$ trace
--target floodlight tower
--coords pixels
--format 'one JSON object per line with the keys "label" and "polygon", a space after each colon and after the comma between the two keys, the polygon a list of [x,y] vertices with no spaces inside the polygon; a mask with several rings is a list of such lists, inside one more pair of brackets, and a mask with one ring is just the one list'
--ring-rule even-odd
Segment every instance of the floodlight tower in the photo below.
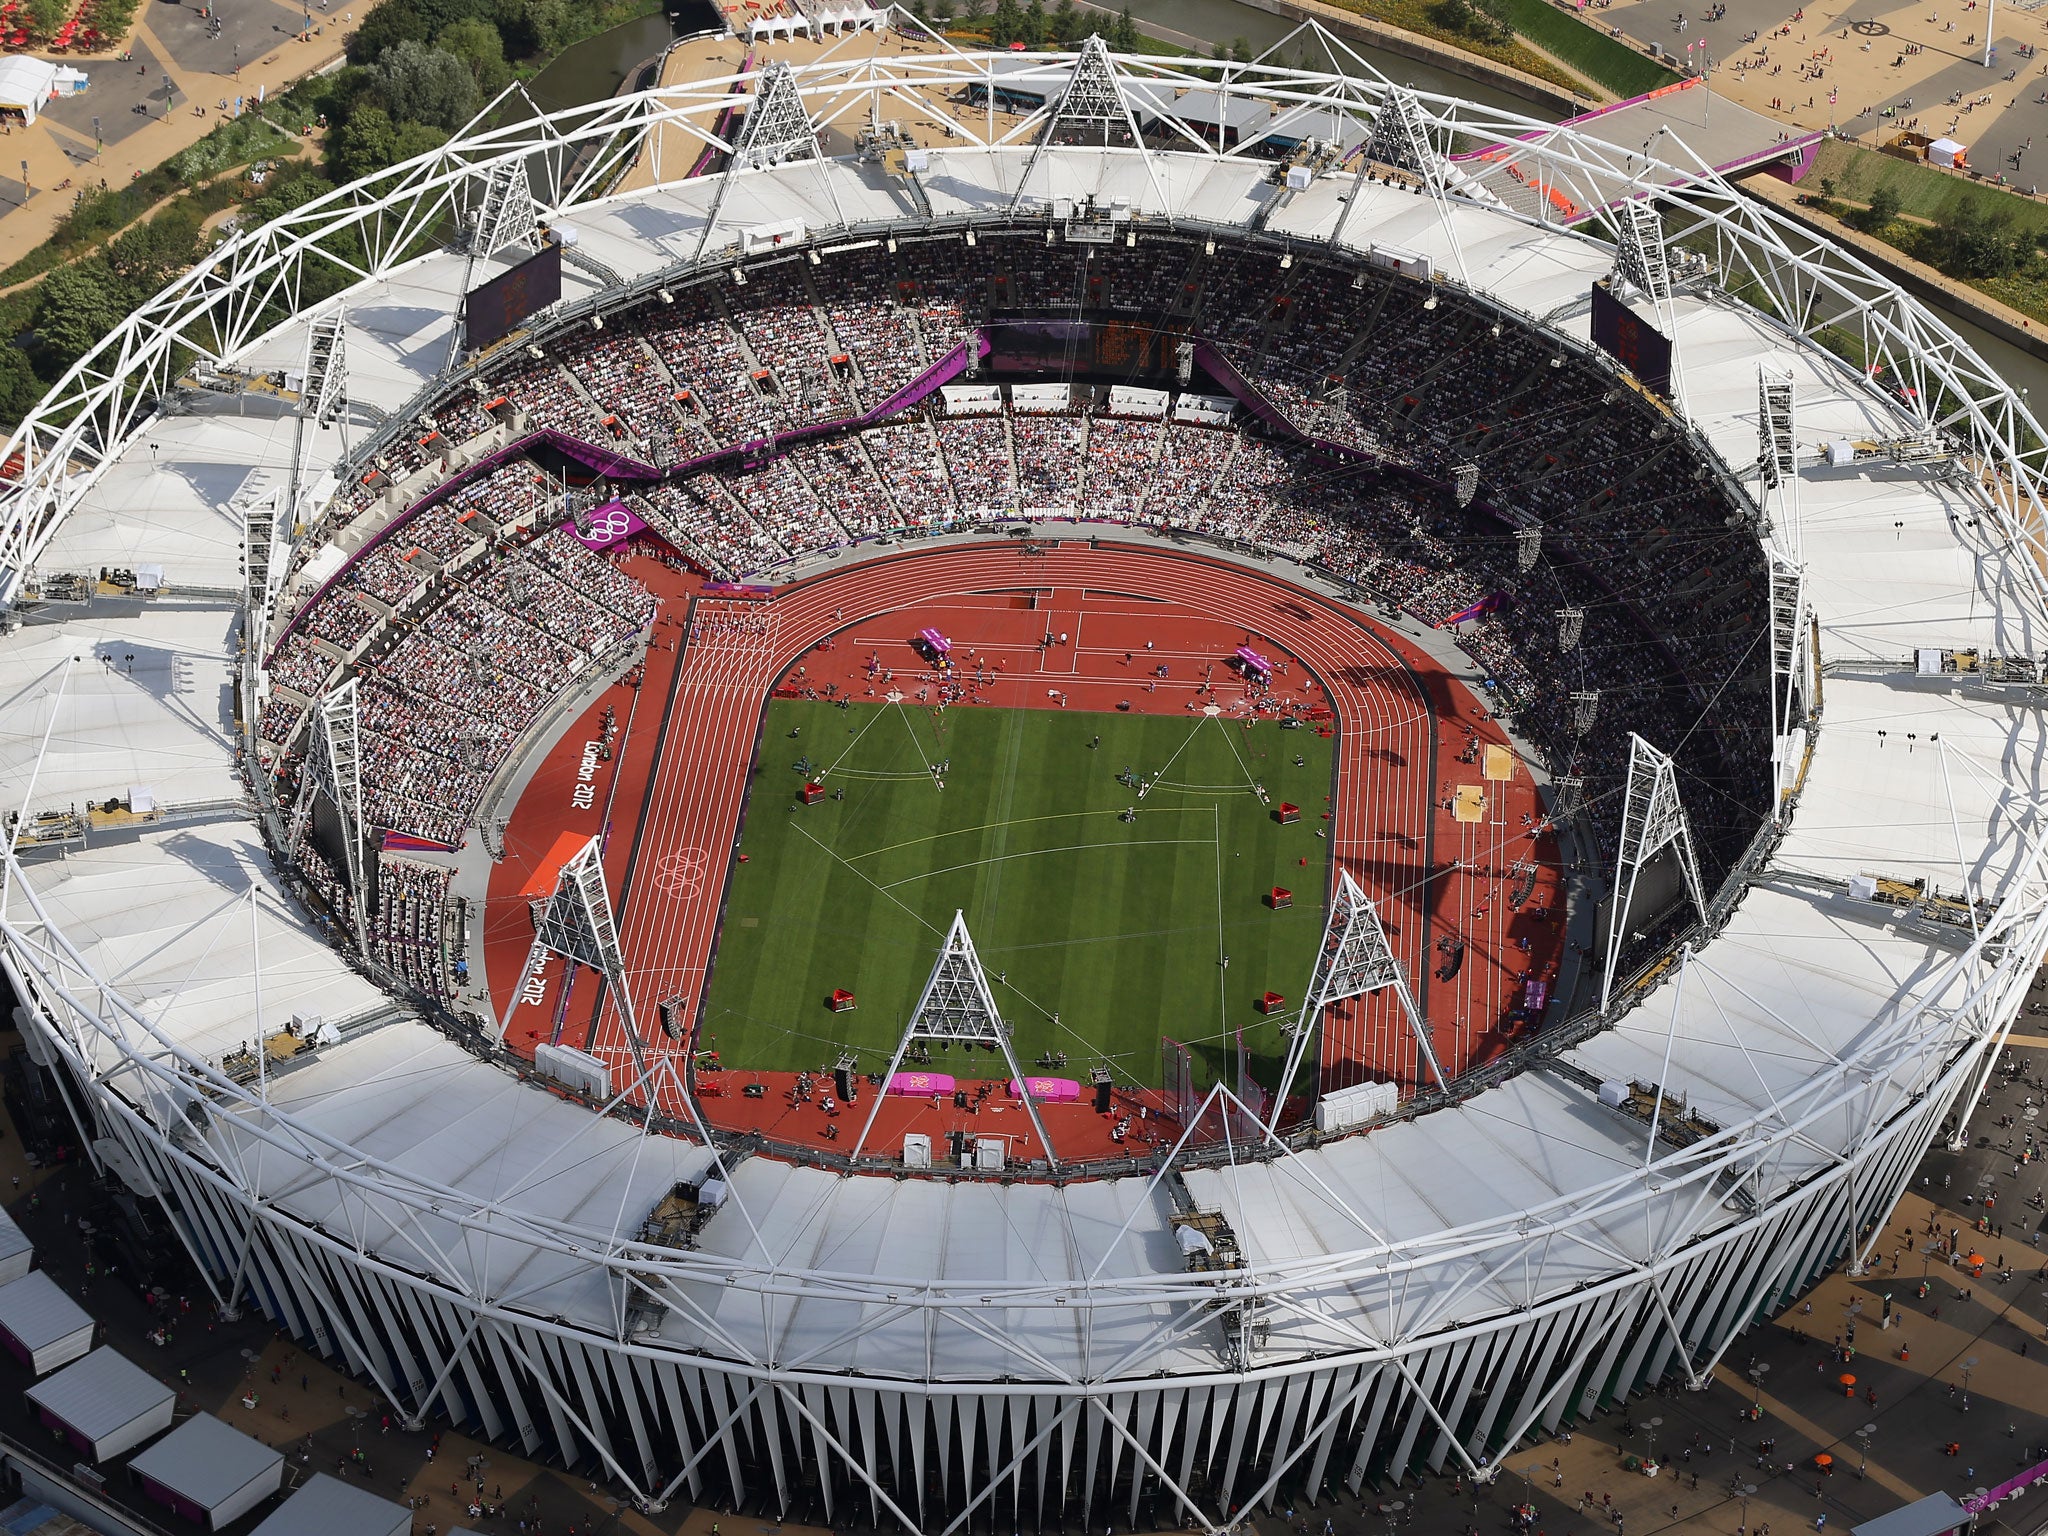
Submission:
{"label": "floodlight tower", "polygon": [[1349,871],[1342,871],[1302,1009],[1288,1027],[1290,1038],[1288,1053],[1268,1117],[1268,1130],[1276,1128],[1288,1093],[1308,1053],[1308,1042],[1319,1028],[1326,1009],[1337,1003],[1388,989],[1394,992],[1404,1019],[1417,1043],[1419,1056],[1442,1088],[1449,1084],[1395,956],[1376,908]]}

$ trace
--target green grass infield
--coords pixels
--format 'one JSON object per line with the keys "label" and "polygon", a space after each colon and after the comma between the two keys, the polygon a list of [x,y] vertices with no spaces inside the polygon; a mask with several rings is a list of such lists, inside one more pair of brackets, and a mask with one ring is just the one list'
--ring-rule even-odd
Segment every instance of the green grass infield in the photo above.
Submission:
{"label": "green grass infield", "polygon": [[[1274,1078],[1283,1035],[1256,1005],[1269,989],[1298,1005],[1319,939],[1329,878],[1328,806],[1336,738],[1215,717],[883,705],[771,702],[710,985],[703,1038],[729,1069],[814,1070],[850,1048],[869,1072],[883,1067],[927,978],[955,909],[963,911],[1026,1070],[1044,1053],[1066,1051],[1069,1076],[1107,1058],[1123,1082],[1158,1083],[1162,1035],[1191,1047],[1199,1081],[1234,1080],[1237,1030],[1264,1081]],[[1000,1057],[934,1052],[933,1066],[963,1076],[999,1076]],[[832,1012],[827,1000],[840,987],[856,994],[854,1011]],[[1300,806],[1300,821],[1283,826],[1274,814],[1283,800]],[[1291,908],[1267,904],[1275,885],[1293,892]],[[827,791],[816,804],[799,804],[807,780]]]}

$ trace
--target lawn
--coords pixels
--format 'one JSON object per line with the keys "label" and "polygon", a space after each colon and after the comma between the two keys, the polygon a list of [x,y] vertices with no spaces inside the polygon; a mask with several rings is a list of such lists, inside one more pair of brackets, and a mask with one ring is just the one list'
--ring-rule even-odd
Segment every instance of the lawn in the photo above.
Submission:
{"label": "lawn", "polygon": [[[1198,1081],[1232,1076],[1237,1029],[1270,1081],[1283,1036],[1253,1005],[1270,988],[1298,1002],[1319,940],[1329,873],[1323,814],[1335,742],[1309,731],[1183,716],[875,705],[774,701],[766,714],[763,745],[707,998],[704,1040],[731,1066],[783,1071],[827,1065],[841,1046],[859,1052],[864,1071],[881,1069],[921,991],[955,910],[962,910],[1026,1068],[1047,1051],[1067,1051],[1071,1076],[1110,1058],[1124,1081],[1158,1083],[1161,1034],[1194,1048]],[[796,804],[806,776],[844,797]],[[1271,807],[1286,798],[1304,807],[1298,824],[1279,826]],[[1276,884],[1297,893],[1292,909],[1274,911],[1262,898]],[[835,987],[856,993],[857,1010],[834,1014],[826,1005]],[[1155,781],[1142,797],[1118,778],[1128,769]],[[1000,1058],[974,1058],[970,1075],[997,1076]]]}
{"label": "lawn", "polygon": [[1619,98],[1627,98],[1675,83],[1681,77],[1619,39],[1544,0],[1505,0],[1507,18],[1518,34],[1609,89]]}

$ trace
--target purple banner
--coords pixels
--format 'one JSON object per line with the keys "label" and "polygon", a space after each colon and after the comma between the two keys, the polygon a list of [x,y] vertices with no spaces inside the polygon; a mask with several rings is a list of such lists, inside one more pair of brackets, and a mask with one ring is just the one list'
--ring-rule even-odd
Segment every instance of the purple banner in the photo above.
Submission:
{"label": "purple banner", "polygon": [[1960,1500],[1962,1507],[1973,1514],[1979,1513],[1989,1506],[2037,1482],[2048,1480],[2048,1460],[2036,1464],[2008,1480],[1988,1489],[1983,1494]]}
{"label": "purple banner", "polygon": [[593,550],[603,550],[629,539],[647,527],[645,521],[619,500],[613,500],[592,510],[588,519],[588,533],[579,531],[572,525],[570,532],[584,545]]}

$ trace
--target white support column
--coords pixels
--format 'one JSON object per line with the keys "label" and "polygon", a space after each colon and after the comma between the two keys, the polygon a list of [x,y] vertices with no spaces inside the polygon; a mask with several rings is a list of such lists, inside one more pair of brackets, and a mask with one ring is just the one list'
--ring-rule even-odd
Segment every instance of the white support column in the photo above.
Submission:
{"label": "white support column", "polygon": [[1792,736],[1803,717],[1801,697],[1810,696],[1808,678],[1809,626],[1803,570],[1774,549],[1769,556],[1771,679],[1773,817],[1784,814],[1784,801],[1796,785],[1802,754]]}
{"label": "white support column", "polygon": [[1387,92],[1374,116],[1364,153],[1367,161],[1391,166],[1415,175],[1436,208],[1461,280],[1470,282],[1458,236],[1449,215],[1447,181],[1448,155],[1436,136],[1443,131],[1442,125],[1434,123],[1415,92],[1405,87],[1393,87]]}
{"label": "white support column", "polygon": [[[648,1072],[643,1039],[634,1016],[621,948],[605,882],[600,838],[592,837],[558,872],[555,888],[536,918],[534,944],[514,997],[513,1007],[541,952],[551,952],[601,973],[617,1009],[634,1058],[637,1076],[644,1080]],[[498,1028],[501,1040],[506,1025]]]}
{"label": "white support column", "polygon": [[825,158],[792,70],[785,61],[771,61],[759,73],[754,94],[720,181],[708,219],[697,243],[695,254],[700,259],[708,248],[734,178],[741,173],[804,160],[820,161]]}
{"label": "white support column", "polygon": [[1688,824],[1678,792],[1673,759],[1632,732],[1615,890],[1615,905],[1610,909],[1608,944],[1601,991],[1601,1012],[1606,1015],[1638,880],[1643,869],[1668,846],[1676,849],[1688,895],[1703,916],[1707,909]]}
{"label": "white support column", "polygon": [[1056,106],[1049,113],[1007,208],[1013,216],[1023,203],[1036,168],[1061,131],[1081,127],[1100,128],[1105,147],[1113,130],[1127,133],[1145,167],[1160,209],[1172,207],[1150,151],[1131,113],[1120,84],[1114,60],[1100,35],[1092,35],[1085,41]]}
{"label": "white support column", "polygon": [[1660,328],[1672,346],[1672,403],[1681,417],[1687,416],[1672,279],[1662,218],[1656,203],[1651,198],[1631,196],[1624,199],[1614,211],[1617,236],[1616,276],[1652,307]]}
{"label": "white support column", "polygon": [[355,930],[359,952],[368,956],[368,917],[374,905],[374,892],[365,885],[365,832],[359,761],[358,681],[352,678],[319,700],[313,712],[310,748],[294,820],[290,843],[294,849],[300,844],[311,816],[313,792],[324,793],[336,810],[343,840],[345,873],[356,910]]}
{"label": "white support column", "polygon": [[1002,1054],[1013,1078],[1024,1090],[1023,1103],[1049,1163],[1057,1165],[1058,1159],[1023,1071],[1012,1049],[1010,1024],[1001,1018],[962,913],[957,910],[936,964],[898,1042],[850,1155],[858,1159],[876,1120],[889,1084],[912,1044],[922,1040],[959,1041],[969,1046],[992,1043]]}
{"label": "white support column", "polygon": [[1318,1033],[1325,1010],[1336,1003],[1392,988],[1418,1048],[1419,1056],[1441,1087],[1449,1085],[1374,905],[1348,870],[1341,873],[1325,927],[1323,938],[1300,1013],[1287,1027],[1290,1038],[1288,1053],[1265,1126],[1269,1132],[1276,1128],[1288,1093],[1307,1056],[1309,1040]]}

